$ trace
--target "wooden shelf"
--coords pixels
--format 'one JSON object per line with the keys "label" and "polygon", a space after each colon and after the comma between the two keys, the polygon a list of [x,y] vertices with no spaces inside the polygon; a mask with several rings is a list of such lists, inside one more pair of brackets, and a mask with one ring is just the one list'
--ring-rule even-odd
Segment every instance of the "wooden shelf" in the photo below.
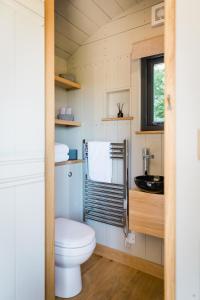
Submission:
{"label": "wooden shelf", "polygon": [[56,119],[55,121],[55,125],[62,126],[78,127],[82,126],[81,125],[81,123],[76,121],[72,121],[64,120]]}
{"label": "wooden shelf", "polygon": [[77,160],[69,160],[55,163],[55,166],[61,166],[69,164],[76,164],[83,163],[83,160],[79,159]]}
{"label": "wooden shelf", "polygon": [[81,88],[81,85],[79,83],[71,81],[71,80],[66,79],[59,76],[55,76],[55,84],[66,89],[66,90],[79,89]]}
{"label": "wooden shelf", "polygon": [[136,131],[137,136],[138,135],[153,134],[164,134],[164,130],[162,131]]}
{"label": "wooden shelf", "polygon": [[102,121],[120,121],[131,120],[135,119],[131,116],[129,117],[124,117],[120,118],[116,117],[111,117],[103,118]]}

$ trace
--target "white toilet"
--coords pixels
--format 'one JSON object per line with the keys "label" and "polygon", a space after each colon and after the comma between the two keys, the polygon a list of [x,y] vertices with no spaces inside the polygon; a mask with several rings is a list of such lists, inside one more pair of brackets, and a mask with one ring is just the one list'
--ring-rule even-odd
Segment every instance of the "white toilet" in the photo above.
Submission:
{"label": "white toilet", "polygon": [[91,256],[95,248],[96,244],[95,233],[93,229],[87,225],[79,222],[63,218],[57,218],[55,221],[55,295],[62,298],[68,298],[72,297],[76,295],[80,292],[82,288],[82,284],[80,266],[83,263]]}

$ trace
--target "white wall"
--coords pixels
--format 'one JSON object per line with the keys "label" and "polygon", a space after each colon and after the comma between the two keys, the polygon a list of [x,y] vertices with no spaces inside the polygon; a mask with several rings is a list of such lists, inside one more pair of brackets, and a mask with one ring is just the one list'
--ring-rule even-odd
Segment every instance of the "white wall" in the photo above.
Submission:
{"label": "white wall", "polygon": [[[62,87],[55,86],[55,108],[56,114],[57,114],[59,107],[64,106],[66,105],[67,97],[67,95],[65,89],[61,88]],[[66,74],[67,72],[67,62],[63,58],[56,56],[55,57],[55,74],[57,75],[62,74]]]}
{"label": "white wall", "polygon": [[24,1],[0,0],[0,28],[1,36],[0,59],[0,102],[1,106],[0,113],[0,220],[0,299],[7,300],[21,300],[32,299],[44,300],[44,294],[44,177],[44,34],[43,1]]}
{"label": "white wall", "polygon": [[[162,149],[163,145],[161,136],[136,136],[134,131],[139,130],[140,116],[140,68],[137,62],[132,63],[130,57],[132,50],[132,46],[134,42],[147,38],[159,35],[163,33],[163,27],[151,28],[150,22],[151,12],[151,6],[156,3],[161,2],[155,0],[145,1],[135,5],[123,15],[108,24],[101,29],[84,44],[71,58],[68,62],[68,71],[75,74],[82,87],[80,91],[72,91],[65,94],[66,99],[57,96],[56,103],[57,108],[65,102],[72,107],[75,114],[76,119],[82,122],[82,127],[73,129],[59,128],[56,129],[56,139],[60,142],[66,142],[71,147],[77,147],[81,156],[82,138],[90,139],[114,141],[120,141],[128,137],[131,147],[131,187],[134,183],[134,176],[142,174],[142,148],[148,146],[155,155],[155,159],[152,163],[151,172],[155,174],[163,174],[163,164]],[[125,248],[123,233],[121,229],[96,222],[88,222],[95,228],[98,242],[103,244],[150,260],[159,263],[163,263],[163,245],[161,240],[156,238],[140,234],[136,234],[136,245],[131,249]],[[130,114],[134,116],[134,121],[112,122],[102,122],[101,119],[106,116],[107,98],[106,93],[109,91],[115,91],[121,89],[129,89],[131,99]],[[66,202],[74,200],[70,198],[66,197]],[[80,207],[82,203],[82,198],[80,198]],[[121,175],[118,171],[118,178]],[[77,182],[81,179],[78,177]]]}
{"label": "white wall", "polygon": [[177,264],[176,268],[177,292],[177,300],[185,300],[200,299],[200,204],[200,191],[199,187],[200,171],[200,162],[197,157],[197,130],[200,129],[200,99],[199,78],[200,62],[199,58],[200,48],[200,30],[199,21],[200,1],[195,1],[177,0],[176,39],[176,111],[177,117],[176,121],[177,151],[176,159],[177,179],[177,218],[176,222],[177,226],[177,237],[176,241],[177,245],[176,256]]}

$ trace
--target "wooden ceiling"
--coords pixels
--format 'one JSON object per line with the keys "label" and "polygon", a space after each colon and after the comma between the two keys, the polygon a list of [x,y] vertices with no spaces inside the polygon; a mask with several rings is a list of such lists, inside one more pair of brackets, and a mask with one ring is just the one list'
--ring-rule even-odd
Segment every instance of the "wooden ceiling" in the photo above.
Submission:
{"label": "wooden ceiling", "polygon": [[121,14],[139,0],[55,0],[55,51],[56,55],[66,59],[70,57],[76,50],[79,47],[92,35],[101,27],[110,21],[117,16]]}

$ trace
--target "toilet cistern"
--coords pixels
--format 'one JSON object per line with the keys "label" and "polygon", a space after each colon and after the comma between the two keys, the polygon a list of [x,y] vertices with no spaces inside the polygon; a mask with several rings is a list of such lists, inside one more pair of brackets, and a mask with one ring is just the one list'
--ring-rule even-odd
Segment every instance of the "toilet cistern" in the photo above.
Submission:
{"label": "toilet cistern", "polygon": [[150,149],[149,148],[145,148],[142,150],[143,162],[143,173],[144,175],[148,175],[149,174],[150,166],[150,160],[153,159],[154,159],[154,155],[150,153]]}

